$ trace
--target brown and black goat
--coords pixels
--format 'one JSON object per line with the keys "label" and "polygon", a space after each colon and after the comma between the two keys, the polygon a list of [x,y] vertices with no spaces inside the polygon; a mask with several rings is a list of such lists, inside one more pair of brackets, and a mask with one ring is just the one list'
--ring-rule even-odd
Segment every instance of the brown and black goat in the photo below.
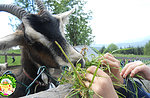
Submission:
{"label": "brown and black goat", "polygon": [[[20,45],[22,51],[21,55],[22,59],[21,58],[22,68],[22,73],[16,77],[17,81],[19,81],[27,85],[29,85],[32,81],[37,75],[37,71],[39,67],[44,65],[48,68],[60,68],[60,66],[67,65],[65,66],[70,66],[69,62],[67,60],[58,47],[55,43],[56,40],[61,46],[72,62],[75,63],[81,58],[80,62],[84,64],[84,61],[81,54],[76,51],[66,40],[64,36],[64,22],[65,24],[67,18],[72,11],[66,12],[62,14],[56,15],[52,15],[42,6],[38,6],[41,7],[42,10],[39,15],[31,14],[27,12],[22,8],[19,7],[15,5],[0,4],[0,11],[5,11],[10,13],[14,15],[19,18],[22,22],[22,27],[21,27],[14,33],[5,37],[0,39],[0,50],[4,50],[10,48],[14,46]],[[15,98],[26,95],[25,89],[26,91],[26,87],[17,83],[16,89],[14,93],[10,97]],[[37,88],[37,92],[42,91],[48,89],[49,85],[39,85]],[[35,82],[30,89],[32,94],[33,92],[34,94],[34,89],[37,84]],[[41,77],[36,80],[42,83],[44,82]]]}

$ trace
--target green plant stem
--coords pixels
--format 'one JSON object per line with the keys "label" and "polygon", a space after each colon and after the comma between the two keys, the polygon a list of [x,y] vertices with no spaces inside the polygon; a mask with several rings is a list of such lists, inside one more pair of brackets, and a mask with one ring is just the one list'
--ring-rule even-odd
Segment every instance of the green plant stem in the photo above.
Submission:
{"label": "green plant stem", "polygon": [[86,86],[79,75],[74,66],[64,51],[57,41],[55,41],[56,44],[60,49],[68,61],[71,65],[71,66],[73,69],[73,70],[78,78],[80,83],[83,87],[87,87]]}
{"label": "green plant stem", "polygon": [[89,86],[89,89],[91,87],[94,81],[94,79],[98,70],[99,66],[100,68],[101,62],[99,60],[99,63],[96,69],[91,82]]}
{"label": "green plant stem", "polygon": [[147,92],[150,93],[150,92],[141,79],[138,80],[143,84],[143,85]]}

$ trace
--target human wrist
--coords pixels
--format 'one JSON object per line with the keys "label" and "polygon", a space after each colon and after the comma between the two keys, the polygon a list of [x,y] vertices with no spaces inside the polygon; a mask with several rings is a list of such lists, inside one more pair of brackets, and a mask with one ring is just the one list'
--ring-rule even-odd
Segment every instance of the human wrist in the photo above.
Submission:
{"label": "human wrist", "polygon": [[122,78],[120,74],[119,74],[114,78],[112,78],[112,80],[114,84],[115,89],[116,89],[120,88],[121,87],[117,85],[122,85],[124,83],[124,79]]}
{"label": "human wrist", "polygon": [[146,65],[145,66],[147,67],[145,67],[143,72],[145,76],[144,76],[146,80],[149,80],[150,82],[150,67]]}
{"label": "human wrist", "polygon": [[118,98],[118,96],[114,88],[109,94],[106,94],[106,96],[101,96],[104,98]]}

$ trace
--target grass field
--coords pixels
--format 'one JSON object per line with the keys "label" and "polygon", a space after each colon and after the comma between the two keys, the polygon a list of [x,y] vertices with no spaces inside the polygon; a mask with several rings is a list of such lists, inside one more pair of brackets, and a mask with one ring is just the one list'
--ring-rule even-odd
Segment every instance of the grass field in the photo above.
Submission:
{"label": "grass field", "polygon": [[119,57],[141,57],[150,58],[150,55],[138,55],[128,54],[124,55],[126,54],[113,54],[114,56]]}
{"label": "grass field", "polygon": [[[12,61],[12,56],[7,56],[7,58],[8,66],[21,65],[21,57],[19,56],[14,56],[15,60],[14,64],[13,62],[12,64],[13,59]],[[20,49],[14,50],[10,49],[12,50],[2,51],[0,51],[0,53],[10,53],[21,54],[21,53]],[[5,63],[5,56],[0,56],[0,63]]]}
{"label": "grass field", "polygon": [[[8,59],[7,60],[9,66],[20,65],[21,65],[21,57],[19,56],[13,56],[15,57],[15,61],[16,62],[12,63],[13,59],[12,61],[12,56],[7,56]],[[150,58],[150,56],[144,55],[136,55],[128,54],[130,55],[118,54],[113,54],[114,56],[119,57],[141,57]],[[20,49],[15,50],[9,49],[11,50],[4,51],[0,51],[0,53],[10,53],[21,54],[21,53]],[[5,56],[0,56],[0,63],[5,63]]]}

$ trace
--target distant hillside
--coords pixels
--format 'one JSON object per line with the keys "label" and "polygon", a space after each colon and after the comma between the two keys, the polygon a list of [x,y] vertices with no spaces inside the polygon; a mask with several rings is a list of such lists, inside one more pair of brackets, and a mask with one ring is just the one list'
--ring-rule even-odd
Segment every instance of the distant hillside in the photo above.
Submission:
{"label": "distant hillside", "polygon": [[150,40],[150,36],[148,36],[140,39],[135,40],[135,41],[130,43],[130,42],[125,43],[127,42],[123,43],[117,43],[116,45],[119,47],[126,47],[131,46],[136,47],[140,46],[138,47],[145,46],[145,44],[149,42]]}
{"label": "distant hillside", "polygon": [[117,43],[116,45],[119,47],[124,47],[122,48],[130,46],[135,47],[140,47],[145,46],[145,45],[148,41],[149,40],[144,40],[142,41],[129,43]]}
{"label": "distant hillside", "polygon": [[[138,47],[145,46],[145,44],[149,42],[150,40],[150,36],[148,36],[146,37],[134,40],[134,43],[133,41],[131,42],[127,41],[129,42],[119,43],[113,43],[116,44],[120,49],[120,47],[125,48],[123,47],[133,46],[131,47],[136,47],[140,46]],[[110,44],[95,44],[90,46],[93,47],[97,49],[98,51],[101,47],[105,46],[106,47]]]}

